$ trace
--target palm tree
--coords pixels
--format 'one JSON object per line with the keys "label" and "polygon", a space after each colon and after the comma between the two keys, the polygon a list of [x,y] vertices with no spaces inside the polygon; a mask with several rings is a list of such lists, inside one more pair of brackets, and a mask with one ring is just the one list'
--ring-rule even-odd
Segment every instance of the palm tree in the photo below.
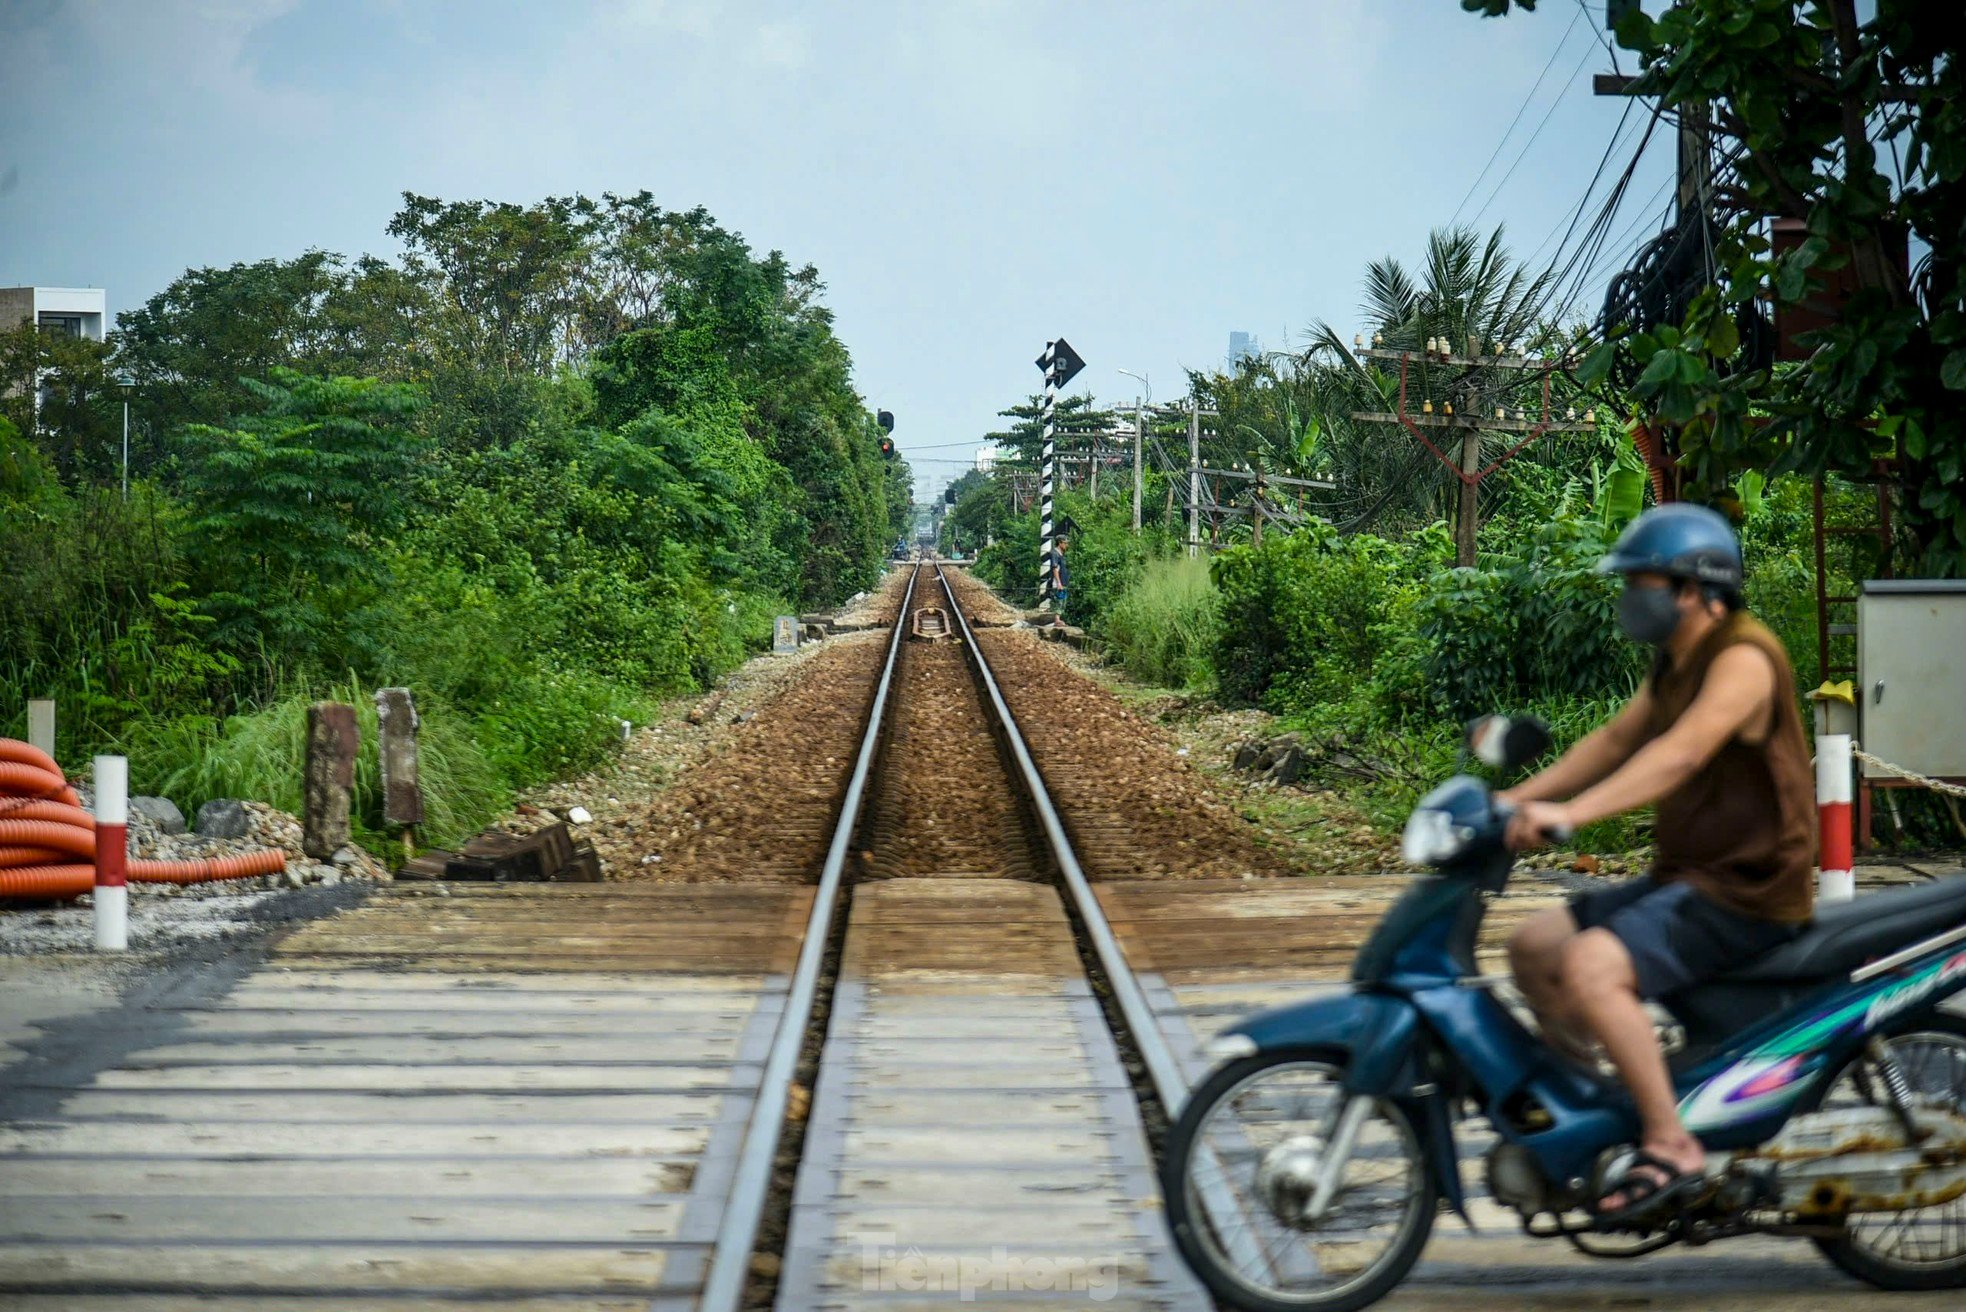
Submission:
{"label": "palm tree", "polygon": [[[1409,412],[1427,406],[1465,416],[1489,414],[1497,404],[1511,411],[1541,403],[1525,394],[1537,385],[1532,372],[1473,364],[1445,364],[1423,352],[1428,340],[1445,341],[1456,357],[1538,352],[1558,342],[1545,317],[1554,280],[1552,272],[1533,274],[1507,251],[1500,226],[1484,239],[1469,227],[1433,231],[1417,278],[1391,256],[1373,263],[1366,272],[1362,310],[1372,346],[1415,352],[1406,380]],[[1451,470],[1399,425],[1354,419],[1355,413],[1390,411],[1399,389],[1397,365],[1358,356],[1331,324],[1320,320],[1312,330],[1310,345],[1295,358],[1306,406],[1316,422],[1327,461],[1340,474],[1351,519],[1340,524],[1355,529],[1383,519],[1429,522],[1445,516],[1460,487]],[[1486,460],[1502,437],[1477,433],[1471,456]]]}

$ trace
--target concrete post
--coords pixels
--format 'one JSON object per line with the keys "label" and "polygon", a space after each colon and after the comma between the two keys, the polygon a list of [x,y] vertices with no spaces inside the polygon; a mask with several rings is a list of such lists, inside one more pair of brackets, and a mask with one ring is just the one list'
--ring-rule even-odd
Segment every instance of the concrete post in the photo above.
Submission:
{"label": "concrete post", "polygon": [[374,695],[377,712],[378,754],[385,821],[392,825],[413,826],[422,823],[424,816],[419,774],[419,718],[409,688],[380,688]]}
{"label": "concrete post", "polygon": [[312,704],[308,710],[308,729],[303,782],[303,852],[317,859],[326,859],[349,841],[351,798],[359,734],[353,706],[324,702]]}
{"label": "concrete post", "polygon": [[27,739],[30,745],[52,757],[55,755],[55,701],[48,699],[30,699],[27,705],[28,720]]}
{"label": "concrete post", "polygon": [[124,951],[128,945],[127,837],[128,803],[128,762],[124,756],[105,755],[94,757],[92,782],[94,791],[95,842],[93,906],[95,948],[104,951]]}
{"label": "concrete post", "polygon": [[1816,737],[1816,770],[1819,829],[1818,900],[1825,902],[1847,901],[1854,897],[1852,805],[1852,740],[1849,734],[1823,734]]}

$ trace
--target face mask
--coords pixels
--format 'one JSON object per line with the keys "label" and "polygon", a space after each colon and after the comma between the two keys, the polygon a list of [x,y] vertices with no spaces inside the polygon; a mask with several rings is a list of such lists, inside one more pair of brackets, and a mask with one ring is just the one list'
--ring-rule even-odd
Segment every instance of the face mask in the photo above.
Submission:
{"label": "face mask", "polygon": [[1627,586],[1617,600],[1616,611],[1618,626],[1630,639],[1657,646],[1668,640],[1679,625],[1680,617],[1675,590],[1669,587],[1649,587]]}

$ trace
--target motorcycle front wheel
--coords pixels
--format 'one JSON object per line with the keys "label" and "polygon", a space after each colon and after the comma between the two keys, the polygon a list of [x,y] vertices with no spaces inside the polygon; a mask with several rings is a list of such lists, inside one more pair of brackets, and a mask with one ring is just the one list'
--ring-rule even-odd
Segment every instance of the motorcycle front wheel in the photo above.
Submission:
{"label": "motorcycle front wheel", "polygon": [[1342,1065],[1319,1055],[1262,1054],[1220,1066],[1194,1090],[1168,1138],[1161,1173],[1172,1238],[1190,1267],[1221,1301],[1247,1312],[1351,1312],[1381,1298],[1409,1272],[1427,1241],[1438,1207],[1438,1189],[1417,1132],[1397,1105],[1380,1099],[1370,1105],[1329,1205],[1315,1220],[1302,1216],[1303,1184],[1313,1175],[1346,1100]]}
{"label": "motorcycle front wheel", "polygon": [[[1814,1241],[1825,1256],[1845,1272],[1877,1287],[1894,1291],[1935,1290],[1966,1287],[1966,1196],[1932,1206],[1893,1212],[1867,1212],[1850,1215],[1843,1235]],[[1930,1107],[1966,1116],[1966,1020],[1947,1013],[1937,1013],[1915,1021],[1888,1038],[1888,1048],[1909,1083],[1914,1109]],[[1810,1111],[1886,1105],[1881,1079],[1867,1056],[1858,1056],[1828,1083]]]}

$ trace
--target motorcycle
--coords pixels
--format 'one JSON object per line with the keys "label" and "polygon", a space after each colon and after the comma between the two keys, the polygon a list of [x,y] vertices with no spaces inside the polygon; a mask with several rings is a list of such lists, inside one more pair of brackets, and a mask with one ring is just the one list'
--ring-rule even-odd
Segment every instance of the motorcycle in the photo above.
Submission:
{"label": "motorcycle", "polygon": [[[1250,1016],[1214,1037],[1206,1051],[1218,1063],[1190,1094],[1169,1134],[1160,1172],[1170,1229],[1183,1258],[1222,1302],[1254,1312],[1350,1312],[1386,1295],[1416,1263],[1443,1203],[1472,1228],[1459,1144],[1479,1119],[1495,1137],[1485,1154],[1486,1195],[1533,1239],[1561,1239],[1591,1256],[1624,1257],[1751,1234],[1806,1238],[1841,1269],[1883,1290],[1933,1290],[1966,1286],[1966,1019],[1939,1006],[1966,986],[1966,877],[1824,905],[1800,936],[1724,976],[1661,1000],[1685,1035],[1670,1059],[1682,1118],[1710,1154],[1703,1180],[1643,1216],[1599,1219],[1593,1204],[1616,1189],[1635,1156],[1638,1118],[1616,1074],[1546,1045],[1497,993],[1507,978],[1478,975],[1473,952],[1488,902],[1506,889],[1514,859],[1503,839],[1510,812],[1480,779],[1463,772],[1422,798],[1407,823],[1402,846],[1410,865],[1433,867],[1396,901],[1356,955],[1348,989]],[[1471,726],[1467,753],[1507,771],[1519,770],[1549,747],[1540,722],[1492,717]]]}

